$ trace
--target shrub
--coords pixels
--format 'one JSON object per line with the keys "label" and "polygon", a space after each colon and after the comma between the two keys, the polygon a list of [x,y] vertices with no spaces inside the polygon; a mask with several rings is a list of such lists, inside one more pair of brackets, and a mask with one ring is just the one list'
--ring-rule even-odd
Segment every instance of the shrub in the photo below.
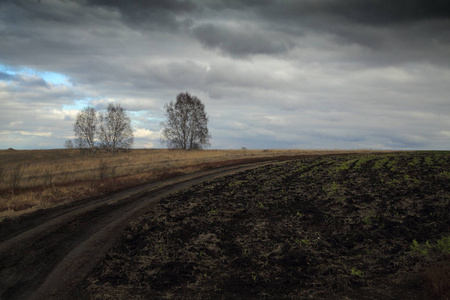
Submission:
{"label": "shrub", "polygon": [[450,254],[450,236],[446,237],[445,237],[437,241],[436,247],[438,251],[444,254]]}

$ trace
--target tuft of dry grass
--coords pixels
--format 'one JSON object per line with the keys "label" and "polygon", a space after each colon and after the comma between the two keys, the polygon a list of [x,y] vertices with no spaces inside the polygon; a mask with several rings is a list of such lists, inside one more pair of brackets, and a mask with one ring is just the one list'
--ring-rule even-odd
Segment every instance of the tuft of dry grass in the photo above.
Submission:
{"label": "tuft of dry grass", "polygon": [[251,161],[267,159],[273,157],[285,157],[311,155],[321,155],[347,153],[370,153],[370,150],[356,150],[352,151],[332,150],[203,150],[186,151],[182,150],[150,149],[134,149],[128,152],[116,153],[101,153],[94,155],[82,154],[74,149],[56,149],[52,150],[0,150],[0,221],[6,218],[12,218],[29,212],[115,191],[174,176],[222,166],[230,165],[245,161]]}

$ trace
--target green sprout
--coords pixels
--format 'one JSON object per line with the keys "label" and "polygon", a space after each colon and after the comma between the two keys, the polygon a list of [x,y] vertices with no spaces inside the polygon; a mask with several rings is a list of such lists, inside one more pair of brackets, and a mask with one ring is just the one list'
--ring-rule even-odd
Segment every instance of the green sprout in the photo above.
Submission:
{"label": "green sprout", "polygon": [[359,270],[355,267],[353,267],[351,271],[351,275],[356,276],[362,278],[364,276],[364,272],[360,270]]}
{"label": "green sprout", "polygon": [[437,241],[436,247],[438,251],[444,254],[450,254],[450,236],[446,237],[445,237]]}
{"label": "green sprout", "polygon": [[428,256],[428,249],[431,248],[431,247],[428,241],[427,241],[425,246],[420,245],[415,239],[414,239],[411,245],[410,246],[411,252],[416,253],[418,253],[424,256]]}
{"label": "green sprout", "polygon": [[363,221],[366,225],[370,225],[372,222],[372,221],[370,216],[365,217],[363,220],[362,218],[362,223]]}

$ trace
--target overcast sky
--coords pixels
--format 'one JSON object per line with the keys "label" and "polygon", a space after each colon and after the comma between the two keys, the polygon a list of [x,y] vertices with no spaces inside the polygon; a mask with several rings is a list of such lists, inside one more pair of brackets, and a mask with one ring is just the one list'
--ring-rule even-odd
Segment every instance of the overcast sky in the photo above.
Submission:
{"label": "overcast sky", "polygon": [[105,0],[0,0],[0,148],[31,149],[62,148],[65,140],[73,138],[73,124],[78,111],[89,104],[102,111],[109,102],[121,103],[129,112],[135,132],[135,147],[160,148],[160,122],[164,120],[164,105],[174,99],[178,93],[188,91],[202,100],[208,113],[212,148],[226,149],[246,147],[250,149],[278,148],[326,149],[450,149],[450,1],[442,0],[245,0],[143,0],[139,1]]}

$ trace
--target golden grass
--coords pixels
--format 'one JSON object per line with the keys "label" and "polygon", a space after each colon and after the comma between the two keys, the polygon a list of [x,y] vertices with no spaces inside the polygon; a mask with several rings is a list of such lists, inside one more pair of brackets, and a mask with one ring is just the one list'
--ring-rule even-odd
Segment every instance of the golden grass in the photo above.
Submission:
{"label": "golden grass", "polygon": [[94,155],[83,155],[78,150],[57,149],[53,150],[0,150],[0,221],[40,209],[45,208],[134,186],[180,174],[189,173],[219,166],[233,164],[243,160],[261,159],[280,156],[322,155],[328,154],[372,152],[368,150],[363,151],[321,150],[203,150],[193,151],[154,149],[134,149],[128,152],[112,154],[108,153],[101,153]]}

